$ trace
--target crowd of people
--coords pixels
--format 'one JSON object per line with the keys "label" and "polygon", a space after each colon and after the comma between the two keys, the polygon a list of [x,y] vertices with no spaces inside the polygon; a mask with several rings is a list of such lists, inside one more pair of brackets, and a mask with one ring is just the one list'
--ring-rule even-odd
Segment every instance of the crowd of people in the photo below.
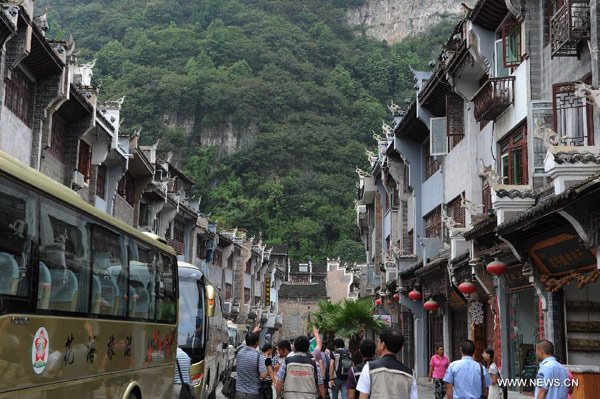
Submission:
{"label": "crowd of people", "polygon": [[[316,327],[313,332],[314,339],[304,336],[278,342],[275,349],[268,343],[258,349],[259,337],[256,330],[247,334],[244,345],[237,349],[237,379],[235,383],[235,394],[229,399],[280,399],[385,399],[389,398],[418,399],[417,381],[413,371],[396,358],[404,343],[404,338],[398,329],[387,328],[380,333],[378,343],[368,339],[362,340],[356,353],[352,354],[346,347],[343,339],[336,338],[330,350],[323,342]],[[444,353],[444,348],[440,346],[430,360],[428,382],[435,386],[435,399],[507,399],[507,392],[494,359],[494,351],[488,348],[482,353],[483,363],[474,360],[475,344],[470,339],[461,344],[461,359],[451,362]],[[549,340],[542,340],[536,344],[536,355],[540,362],[534,399],[569,399],[573,389],[568,382],[574,377],[554,358],[554,346]],[[181,358],[178,350],[178,369],[175,375],[175,385],[190,381],[181,375],[190,369],[182,354]],[[554,381],[564,381],[560,385]]]}

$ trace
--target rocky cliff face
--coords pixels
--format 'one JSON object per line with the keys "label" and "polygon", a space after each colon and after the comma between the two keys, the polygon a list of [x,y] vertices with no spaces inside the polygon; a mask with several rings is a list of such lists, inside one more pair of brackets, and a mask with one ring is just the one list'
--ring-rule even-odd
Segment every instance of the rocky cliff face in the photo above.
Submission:
{"label": "rocky cliff face", "polygon": [[258,126],[254,123],[243,126],[234,123],[231,120],[226,123],[212,125],[208,127],[204,126],[201,127],[194,116],[185,115],[174,113],[168,113],[163,116],[163,120],[166,126],[172,128],[181,128],[187,137],[194,136],[196,139],[196,143],[203,147],[217,147],[217,157],[225,156],[244,148],[249,147],[258,131]]}
{"label": "rocky cliff face", "polygon": [[471,7],[475,0],[366,0],[365,4],[359,8],[347,10],[347,19],[350,25],[363,25],[368,35],[380,40],[386,40],[390,43],[396,42],[405,37],[417,34],[424,31],[438,22],[444,17],[455,16],[463,16],[464,12],[461,3],[465,2]]}

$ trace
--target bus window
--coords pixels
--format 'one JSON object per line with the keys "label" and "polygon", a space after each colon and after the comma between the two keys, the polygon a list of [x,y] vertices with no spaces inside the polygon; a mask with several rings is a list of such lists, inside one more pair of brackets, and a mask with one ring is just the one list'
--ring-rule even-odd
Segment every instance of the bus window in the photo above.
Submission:
{"label": "bus window", "polygon": [[178,335],[178,344],[192,359],[192,363],[196,363],[200,361],[204,358],[204,335],[205,315],[204,311],[205,305],[205,290],[203,285],[200,281],[189,278],[180,278],[179,285],[179,291],[180,295],[179,304],[180,313]]}
{"label": "bus window", "polygon": [[[0,295],[9,295],[27,297],[29,293],[29,284],[31,260],[31,250],[33,243],[37,241],[36,235],[37,217],[37,196],[30,191],[16,185],[4,178],[0,178]],[[50,281],[40,279],[40,295],[44,295],[49,299]]]}
{"label": "bus window", "polygon": [[92,250],[92,268],[93,272],[92,287],[91,313],[96,314],[126,316],[127,295],[128,281],[128,269],[123,255],[124,237],[98,225],[94,225],[92,229],[92,238],[91,242]]}
{"label": "bus window", "polygon": [[88,299],[90,278],[88,238],[87,223],[81,215],[49,200],[43,199],[41,203],[40,242],[40,276],[46,268],[50,274],[51,288],[49,302],[47,308],[40,299],[37,308],[73,312],[88,312],[89,303]]}
{"label": "bus window", "polygon": [[175,281],[175,271],[176,263],[173,257],[162,254],[162,263],[158,263],[158,305],[157,303],[158,316],[157,321],[172,324],[174,324],[176,320],[176,307],[177,301]]}
{"label": "bus window", "polygon": [[157,252],[134,240],[130,240],[129,249],[130,253],[129,260],[130,273],[129,286],[129,317],[140,318],[151,320],[155,320],[156,284],[156,271],[158,262],[162,262]]}

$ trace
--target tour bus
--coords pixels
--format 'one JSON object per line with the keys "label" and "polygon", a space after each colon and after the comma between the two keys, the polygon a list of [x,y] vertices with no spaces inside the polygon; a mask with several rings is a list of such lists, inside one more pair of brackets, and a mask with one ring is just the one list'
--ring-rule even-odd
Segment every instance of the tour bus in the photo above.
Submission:
{"label": "tour bus", "polygon": [[0,371],[0,398],[95,398],[138,399],[169,398],[172,391],[176,351],[178,282],[175,251],[168,246],[140,232],[83,201],[75,192],[0,151]]}
{"label": "tour bus", "polygon": [[206,278],[199,267],[180,261],[178,265],[180,297],[179,302],[179,315],[178,346],[190,356],[192,365],[190,372],[192,385],[198,398],[204,398],[215,399],[217,386],[227,370],[226,357],[228,350],[228,339],[225,321],[223,317],[219,295],[215,288]]}

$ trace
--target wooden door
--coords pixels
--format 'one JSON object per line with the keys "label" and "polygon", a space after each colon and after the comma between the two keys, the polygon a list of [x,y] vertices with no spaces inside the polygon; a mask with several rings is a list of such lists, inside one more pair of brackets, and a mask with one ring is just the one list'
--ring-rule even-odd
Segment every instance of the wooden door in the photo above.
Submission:
{"label": "wooden door", "polygon": [[444,347],[443,338],[443,316],[435,312],[430,312],[429,317],[429,359],[435,354],[438,347],[440,346]]}
{"label": "wooden door", "polygon": [[453,308],[451,311],[451,323],[452,329],[451,333],[452,339],[452,346],[451,361],[457,360],[461,358],[460,345],[468,339],[467,312],[466,306],[464,307]]}

